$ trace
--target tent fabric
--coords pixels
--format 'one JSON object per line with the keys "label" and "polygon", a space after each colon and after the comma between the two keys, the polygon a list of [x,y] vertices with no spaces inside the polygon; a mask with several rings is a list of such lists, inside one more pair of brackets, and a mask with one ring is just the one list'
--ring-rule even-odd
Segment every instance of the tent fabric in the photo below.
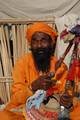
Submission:
{"label": "tent fabric", "polygon": [[79,8],[80,10],[80,0],[66,0],[68,1],[64,0],[3,0],[5,1],[1,0],[0,1],[0,19],[4,19],[4,18],[8,19],[13,18],[20,18],[35,19],[42,19],[46,17],[47,18],[51,18],[53,16],[57,16],[59,17],[69,13],[70,15],[70,13],[74,13],[80,15]]}

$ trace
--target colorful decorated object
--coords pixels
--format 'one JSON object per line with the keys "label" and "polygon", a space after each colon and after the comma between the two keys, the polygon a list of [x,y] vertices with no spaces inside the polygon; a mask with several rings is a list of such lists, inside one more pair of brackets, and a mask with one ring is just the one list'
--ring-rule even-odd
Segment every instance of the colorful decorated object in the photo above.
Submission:
{"label": "colorful decorated object", "polygon": [[69,32],[70,32],[76,36],[80,36],[80,25],[78,24],[72,28]]}
{"label": "colorful decorated object", "polygon": [[36,91],[34,95],[28,98],[26,104],[26,110],[29,111],[32,107],[36,107],[34,108],[39,109],[41,104],[46,97],[46,91],[42,90],[37,90],[39,91]]}
{"label": "colorful decorated object", "polygon": [[61,39],[65,42],[63,43],[67,43],[73,40],[75,36],[75,34],[70,33],[72,32],[67,31],[67,29],[66,29],[63,31],[62,32],[60,35],[60,39]]}
{"label": "colorful decorated object", "polygon": [[78,94],[76,93],[79,92],[78,89],[78,84],[80,81],[80,25],[78,24],[74,26],[70,29],[71,28],[67,28],[61,32],[60,38],[63,39],[64,43],[66,42],[67,44],[67,41],[70,45],[71,41],[74,45],[73,54],[72,52],[71,61],[70,62],[68,75],[67,80],[72,81],[74,81],[75,86],[74,93]]}
{"label": "colorful decorated object", "polygon": [[26,103],[26,107],[24,111],[24,115],[26,119],[26,115],[28,118],[25,120],[29,119],[30,120],[44,120],[42,119],[47,120],[52,120],[50,119],[55,120],[59,119],[58,118],[58,112],[53,111],[53,112],[46,110],[47,109],[44,104],[42,106],[42,102],[46,99],[46,91],[42,90],[37,90],[39,91],[36,91],[34,95],[28,98]]}

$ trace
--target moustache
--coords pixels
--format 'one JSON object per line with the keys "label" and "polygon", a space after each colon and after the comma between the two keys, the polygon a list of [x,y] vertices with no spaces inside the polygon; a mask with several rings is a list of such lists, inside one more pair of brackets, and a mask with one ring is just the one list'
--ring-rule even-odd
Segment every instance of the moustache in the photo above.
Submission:
{"label": "moustache", "polygon": [[37,49],[32,48],[30,49],[34,54],[41,55],[46,55],[44,54],[49,53],[50,49],[48,48],[35,48]]}

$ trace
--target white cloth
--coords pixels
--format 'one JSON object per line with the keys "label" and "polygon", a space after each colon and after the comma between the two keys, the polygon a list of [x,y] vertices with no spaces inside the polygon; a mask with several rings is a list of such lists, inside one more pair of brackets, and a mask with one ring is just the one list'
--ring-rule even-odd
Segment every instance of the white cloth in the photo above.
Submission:
{"label": "white cloth", "polygon": [[0,19],[4,18],[8,19],[6,18],[27,18],[27,19],[29,18],[33,20],[34,19],[38,19],[42,18],[41,19],[46,17],[46,19],[50,18],[54,16],[58,16],[59,17],[65,15],[63,14],[72,13],[78,13],[80,16],[80,0],[0,0]]}
{"label": "white cloth", "polygon": [[[70,26],[74,26],[72,25],[76,24],[80,22],[80,19],[78,15],[74,14],[70,14],[66,15],[62,17],[56,18],[55,21],[59,34],[58,40],[57,41],[56,50],[56,54],[59,59],[63,54],[68,45],[68,44],[63,42],[63,40],[60,40],[60,33],[66,28],[65,25]],[[71,49],[67,55],[64,61],[67,65],[68,67],[69,65],[72,53],[73,48],[74,44]]]}

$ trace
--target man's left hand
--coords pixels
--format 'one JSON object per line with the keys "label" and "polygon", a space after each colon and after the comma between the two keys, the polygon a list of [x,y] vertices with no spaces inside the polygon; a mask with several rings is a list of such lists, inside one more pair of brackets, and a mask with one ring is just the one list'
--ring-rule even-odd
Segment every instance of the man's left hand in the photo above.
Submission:
{"label": "man's left hand", "polygon": [[60,101],[60,105],[66,107],[64,108],[70,109],[72,107],[73,103],[73,96],[70,95],[66,93],[65,92],[62,96],[61,94]]}

